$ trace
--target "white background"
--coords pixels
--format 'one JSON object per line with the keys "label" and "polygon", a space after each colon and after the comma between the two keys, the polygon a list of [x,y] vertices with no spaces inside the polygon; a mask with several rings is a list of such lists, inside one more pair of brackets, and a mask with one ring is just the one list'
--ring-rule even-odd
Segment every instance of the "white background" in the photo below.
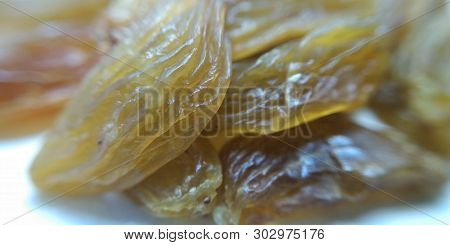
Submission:
{"label": "white background", "polygon": [[[9,224],[136,224],[212,224],[211,220],[207,218],[194,220],[185,220],[163,219],[152,217],[125,197],[119,194],[110,194],[98,197],[80,198],[73,198],[63,197],[39,208],[38,207],[52,198],[41,194],[31,184],[27,171],[43,140],[43,135],[36,135],[25,138],[6,141],[0,141],[0,223],[3,224],[23,214],[23,216]],[[398,206],[373,210],[361,216],[345,219],[329,221],[330,224],[438,224],[435,220],[411,208],[399,203]],[[450,185],[447,186],[438,199],[429,202],[415,205],[427,213],[450,224]]]}

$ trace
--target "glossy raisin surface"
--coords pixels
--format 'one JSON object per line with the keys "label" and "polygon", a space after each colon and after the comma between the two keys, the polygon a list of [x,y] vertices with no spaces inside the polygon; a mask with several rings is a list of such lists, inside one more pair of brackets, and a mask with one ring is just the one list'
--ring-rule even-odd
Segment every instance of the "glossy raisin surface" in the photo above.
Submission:
{"label": "glossy raisin surface", "polygon": [[446,169],[443,163],[433,155],[419,149],[410,143],[404,136],[393,131],[376,132],[360,127],[343,116],[330,116],[301,127],[292,129],[279,134],[269,135],[254,138],[240,137],[228,142],[220,154],[224,169],[224,186],[222,202],[214,211],[214,220],[220,224],[254,224],[283,222],[292,219],[325,218],[328,213],[351,211],[352,207],[377,205],[385,201],[397,201],[385,193],[404,199],[434,190],[445,181]]}
{"label": "glossy raisin surface", "polygon": [[389,58],[389,49],[386,40],[382,38],[375,42],[371,40],[377,36],[377,25],[371,21],[351,19],[338,21],[313,31],[303,38],[283,44],[256,58],[233,63],[232,80],[229,91],[221,108],[215,118],[216,127],[220,130],[225,130],[231,133],[245,133],[268,134],[284,130],[298,125],[336,112],[349,111],[364,105],[377,87],[386,71]]}
{"label": "glossy raisin surface", "polygon": [[163,217],[189,217],[207,214],[211,212],[216,200],[217,190],[222,182],[222,166],[216,152],[207,140],[199,138],[183,153],[176,158],[165,165],[142,182],[126,192],[152,214]]}
{"label": "glossy raisin surface", "polygon": [[[143,180],[168,162],[184,152],[195,139],[220,105],[224,95],[220,91],[228,87],[230,72],[230,52],[224,37],[224,7],[220,1],[190,0],[175,5],[169,1],[165,1],[169,10],[151,18],[162,20],[152,25],[141,25],[141,31],[119,42],[110,53],[110,56],[104,58],[84,80],[79,91],[69,103],[56,125],[50,133],[42,149],[36,158],[31,169],[31,176],[38,187],[49,192],[60,192],[71,190],[69,194],[88,194],[127,189]],[[172,15],[171,8],[181,11],[176,15]]]}
{"label": "glossy raisin surface", "polygon": [[304,36],[313,29],[317,28],[326,23],[330,23],[346,16],[367,16],[373,13],[374,9],[374,1],[370,0],[355,1],[341,0],[334,1],[322,0],[308,0],[304,1],[290,0],[273,1],[271,0],[245,0],[243,1],[229,1],[229,5],[227,13],[227,18],[226,27],[233,44],[233,60],[241,60],[256,55],[284,42]]}

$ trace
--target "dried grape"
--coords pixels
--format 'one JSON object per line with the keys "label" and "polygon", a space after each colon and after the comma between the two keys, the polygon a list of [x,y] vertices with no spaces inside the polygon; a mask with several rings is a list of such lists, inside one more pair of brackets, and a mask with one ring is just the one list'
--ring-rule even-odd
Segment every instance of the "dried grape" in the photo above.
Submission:
{"label": "dried grape", "polygon": [[372,0],[339,0],[335,1],[323,0],[283,0],[279,1],[267,0],[246,0],[242,1],[230,1],[229,8],[227,14],[226,29],[231,39],[233,52],[232,56],[234,61],[239,60],[253,56],[284,42],[301,37],[316,28],[326,23],[330,23],[339,19],[345,16],[368,16],[373,13],[374,7]]}
{"label": "dried grape", "polygon": [[[95,21],[96,17],[106,5],[106,1],[82,1],[64,0],[49,5],[49,1],[43,1],[22,3],[17,1],[0,5],[0,137],[13,137],[34,132],[50,126],[56,116],[63,107],[84,75],[98,60],[100,56],[100,52],[96,50],[99,45],[95,32]],[[10,125],[14,125],[13,130]]]}
{"label": "dried grape", "polygon": [[370,41],[377,36],[377,25],[371,21],[353,20],[343,20],[327,25],[312,32],[302,39],[289,42],[279,46],[256,58],[233,63],[231,84],[223,105],[214,119],[216,126],[219,130],[226,130],[230,132],[266,134],[284,130],[298,125],[336,112],[353,110],[365,104],[369,97],[376,89],[378,84],[386,70],[389,57],[389,50],[386,39],[381,38],[375,42]]}
{"label": "dried grape", "polygon": [[[220,1],[190,0],[181,2],[163,1],[170,10],[151,17],[162,21],[153,25],[142,25],[140,32],[119,42],[112,50],[110,57],[106,57],[84,80],[79,91],[70,102],[48,137],[41,151],[36,158],[31,169],[31,175],[37,187],[50,192],[66,192],[70,189],[70,194],[91,194],[130,188],[144,179],[186,150],[219,107],[224,97],[222,90],[228,88],[230,72],[230,52],[223,33],[224,27],[224,6]],[[187,96],[180,96],[177,90],[187,91]],[[176,16],[171,13],[180,10]]]}
{"label": "dried grape", "polygon": [[[11,46],[7,46],[9,51],[4,53],[0,62],[0,136],[6,137],[15,136],[48,127],[73,93],[81,79],[87,72],[100,58],[99,52],[94,49],[97,44],[94,36],[89,33],[93,30],[88,27],[76,27],[72,32],[81,42],[58,32],[52,31],[42,32],[19,42]],[[9,126],[14,124],[14,130]]]}
{"label": "dried grape", "polygon": [[[449,68],[450,62],[450,18],[447,11],[440,11],[429,17],[424,22],[413,25],[410,32],[401,43],[394,59],[390,78],[381,88],[373,100],[372,106],[381,118],[387,123],[409,134],[424,146],[441,153],[450,154],[450,72]],[[427,34],[430,29],[441,30],[431,35]]]}
{"label": "dried grape", "polygon": [[165,165],[138,185],[128,190],[127,193],[144,206],[149,211],[153,214],[164,217],[179,217],[204,215],[210,213],[214,205],[216,195],[216,191],[222,182],[222,172],[219,157],[213,148],[206,139],[199,138],[183,153],[176,158]]}
{"label": "dried grape", "polygon": [[10,1],[0,4],[0,36],[9,36],[12,34],[17,34],[22,33],[40,26],[44,23],[48,23],[53,26],[63,26],[68,23],[75,24],[84,24],[89,23],[94,20],[107,5],[110,0],[98,0],[94,1],[90,0],[60,0],[56,1],[52,0],[41,0],[37,1]]}
{"label": "dried grape", "polygon": [[406,198],[434,191],[444,182],[446,170],[441,161],[433,155],[419,149],[413,145],[402,135],[392,131],[376,132],[360,127],[341,115],[327,117],[308,124],[311,137],[304,133],[306,128],[295,128],[273,135],[267,135],[254,138],[239,137],[228,143],[220,153],[222,163],[224,167],[224,185],[223,202],[217,206],[214,212],[215,221],[220,224],[255,224],[277,222],[296,218],[305,219],[319,217],[338,211],[352,210],[351,206],[369,205],[392,199],[375,188],[402,198]]}

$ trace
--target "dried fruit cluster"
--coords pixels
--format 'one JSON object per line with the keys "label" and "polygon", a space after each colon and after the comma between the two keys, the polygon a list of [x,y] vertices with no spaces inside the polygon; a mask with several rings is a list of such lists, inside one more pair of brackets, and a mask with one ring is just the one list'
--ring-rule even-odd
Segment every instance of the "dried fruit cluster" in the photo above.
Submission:
{"label": "dried fruit cluster", "polygon": [[[87,27],[98,36],[91,47],[112,47],[84,78],[53,128],[31,168],[32,179],[39,188],[47,192],[77,195],[123,191],[155,215],[167,218],[211,214],[218,224],[245,224],[276,223],[294,219],[324,218],[357,207],[376,206],[391,201],[391,194],[405,200],[434,193],[447,177],[447,167],[438,154],[449,150],[449,100],[450,24],[447,13],[439,13],[416,24],[412,22],[401,29],[397,26],[417,15],[441,2],[437,1],[393,5],[388,0],[296,0],[271,1],[267,0],[116,0]],[[19,97],[34,98],[26,93],[35,79],[44,84],[36,96],[43,98],[78,79],[96,60],[92,50],[82,48],[60,36],[52,46],[30,44],[31,58],[16,52],[14,58],[5,65],[0,64],[0,103],[13,103]],[[356,122],[351,112],[368,105],[394,128],[375,131]],[[430,26],[444,31],[431,37],[424,32]],[[50,62],[73,54],[84,57],[74,65],[74,57]],[[423,149],[422,144],[441,147],[429,147],[433,152]],[[10,70],[18,67],[24,71],[16,74]],[[426,127],[429,131],[422,135],[418,130]],[[35,64],[36,58],[45,61]],[[52,108],[44,103],[41,108]]]}
{"label": "dried fruit cluster", "polygon": [[[95,23],[97,16],[106,5],[107,0],[93,1],[71,1],[67,0],[57,1],[44,0],[37,2],[24,2],[16,1],[11,5],[3,2],[0,6],[0,43],[2,51],[0,53],[0,137],[13,137],[41,130],[50,124],[69,99],[81,79],[97,62],[102,53],[94,48],[102,49],[102,42],[96,34]],[[9,127],[14,124],[14,128]]]}

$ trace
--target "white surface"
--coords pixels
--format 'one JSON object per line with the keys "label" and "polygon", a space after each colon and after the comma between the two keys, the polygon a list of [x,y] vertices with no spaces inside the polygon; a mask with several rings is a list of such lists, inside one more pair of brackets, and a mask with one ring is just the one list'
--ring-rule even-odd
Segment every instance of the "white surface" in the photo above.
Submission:
{"label": "white surface", "polygon": [[[74,198],[62,197],[50,202],[54,197],[41,195],[33,186],[28,175],[28,169],[43,140],[43,135],[38,135],[25,138],[0,142],[0,223],[3,224],[17,218],[8,224],[199,224],[203,223],[212,224],[211,220],[207,218],[194,220],[180,220],[155,218],[150,216],[125,197],[119,194],[110,194],[98,197],[80,198]],[[373,210],[355,218],[334,221],[330,224],[439,224],[437,221],[411,208],[399,203],[398,206]],[[438,199],[426,203],[414,204],[419,208],[432,216],[440,219],[450,224],[450,184],[448,184]]]}

